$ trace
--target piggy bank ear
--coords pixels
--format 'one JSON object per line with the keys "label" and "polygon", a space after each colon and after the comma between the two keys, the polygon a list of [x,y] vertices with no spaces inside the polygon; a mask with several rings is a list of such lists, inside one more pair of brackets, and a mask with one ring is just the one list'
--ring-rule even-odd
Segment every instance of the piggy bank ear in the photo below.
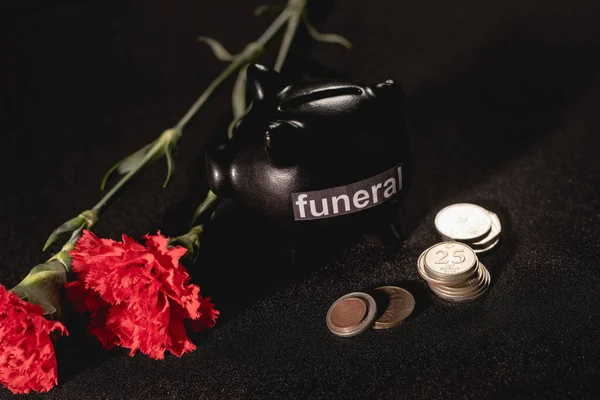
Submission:
{"label": "piggy bank ear", "polygon": [[271,162],[278,166],[284,167],[296,164],[298,151],[300,150],[299,131],[300,128],[284,121],[275,121],[270,124],[265,134],[264,141],[265,150]]}
{"label": "piggy bank ear", "polygon": [[283,87],[283,84],[280,76],[277,72],[259,64],[250,64],[247,68],[247,91],[252,101],[257,102],[276,96]]}

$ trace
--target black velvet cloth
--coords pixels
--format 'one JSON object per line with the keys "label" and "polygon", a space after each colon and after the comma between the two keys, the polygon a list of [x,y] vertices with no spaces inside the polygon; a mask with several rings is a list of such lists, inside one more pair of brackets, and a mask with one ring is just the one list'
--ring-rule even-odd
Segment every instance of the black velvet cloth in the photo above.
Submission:
{"label": "black velvet cloth", "polygon": [[[344,34],[356,47],[351,53],[338,46],[312,42],[302,29],[292,49],[283,73],[290,79],[339,76],[367,83],[394,77],[406,90],[415,167],[411,192],[400,213],[402,241],[370,236],[311,238],[298,245],[294,265],[288,243],[262,221],[225,202],[204,235],[202,253],[190,271],[205,296],[211,296],[222,314],[214,330],[192,336],[199,349],[179,359],[170,354],[161,362],[120,350],[106,352],[79,327],[83,320],[70,321],[71,336],[57,343],[61,383],[42,399],[245,398],[599,398],[600,298],[600,217],[600,16],[596,1],[525,0],[479,1],[354,0],[313,3],[311,17],[320,31]],[[173,124],[224,66],[195,37],[210,34],[235,53],[262,32],[273,16],[253,17],[258,1],[74,1],[10,0],[0,4],[2,66],[0,98],[1,165],[0,238],[0,282],[11,288],[35,265],[49,256],[40,250],[47,236],[57,225],[95,204],[102,195],[98,188],[104,172],[116,161],[148,143]],[[159,229],[169,236],[186,232],[191,214],[207,189],[202,167],[204,150],[210,141],[224,134],[231,117],[230,84],[217,93],[186,129],[176,156],[177,169],[167,190],[161,188],[166,172],[164,159],[142,173],[101,217],[95,231],[100,236],[118,239],[123,232],[136,238]],[[491,272],[493,285],[486,295],[472,303],[451,304],[436,298],[416,272],[417,256],[440,239],[432,223],[437,210],[454,202],[476,202],[499,214],[503,225],[502,242],[495,251],[480,258]],[[396,329],[368,332],[353,338],[336,338],[325,327],[325,313],[332,302],[347,292],[366,290],[380,284],[395,284],[411,290],[418,306],[412,317]],[[277,41],[265,52],[264,63],[273,63]],[[10,398],[8,390],[0,389],[1,398]]]}

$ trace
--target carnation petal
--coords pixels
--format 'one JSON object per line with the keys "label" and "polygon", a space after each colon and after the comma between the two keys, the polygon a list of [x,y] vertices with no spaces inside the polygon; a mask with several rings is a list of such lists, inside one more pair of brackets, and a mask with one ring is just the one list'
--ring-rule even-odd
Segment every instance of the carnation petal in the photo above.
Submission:
{"label": "carnation petal", "polygon": [[216,323],[216,321],[220,313],[215,307],[210,298],[200,298],[201,304],[199,310],[199,318],[192,320],[192,327],[196,332],[200,332],[208,328],[212,328]]}
{"label": "carnation petal", "polygon": [[43,308],[23,301],[14,292],[9,292],[0,284],[0,382],[15,394],[28,393],[32,391],[44,392],[50,390],[57,382],[57,366],[53,343],[50,338],[49,334],[54,331],[64,334],[69,334],[63,324],[57,321],[46,320],[43,316]]}
{"label": "carnation petal", "polygon": [[71,254],[80,267],[74,270],[81,283],[77,286],[67,285],[75,290],[83,290],[87,295],[78,293],[70,298],[85,299],[85,309],[91,312],[89,331],[99,339],[105,347],[119,346],[130,349],[130,356],[139,351],[155,359],[162,359],[167,351],[179,356],[196,348],[187,335],[184,325],[186,319],[196,320],[202,329],[213,326],[218,313],[210,301],[201,297],[199,286],[189,283],[190,278],[187,271],[179,261],[186,251],[183,247],[168,248],[168,239],[158,232],[157,235],[145,235],[146,247],[123,234],[121,242],[107,241],[88,235],[83,246],[78,243]]}
{"label": "carnation petal", "polygon": [[192,351],[196,349],[196,346],[192,343],[187,334],[183,320],[182,310],[178,307],[174,307],[169,325],[169,333],[171,340],[171,345],[169,349],[176,356],[180,357],[184,354]]}

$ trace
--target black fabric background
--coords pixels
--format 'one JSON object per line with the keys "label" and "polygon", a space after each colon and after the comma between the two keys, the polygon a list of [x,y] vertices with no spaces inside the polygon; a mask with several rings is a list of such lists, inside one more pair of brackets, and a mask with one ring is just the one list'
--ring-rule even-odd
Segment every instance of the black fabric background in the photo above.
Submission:
{"label": "black fabric background", "polygon": [[[226,204],[204,237],[204,251],[190,271],[205,295],[212,297],[223,313],[214,331],[194,336],[198,350],[180,359],[168,355],[162,362],[118,350],[106,353],[71,322],[71,337],[59,343],[60,385],[42,397],[50,399],[243,398],[340,398],[361,397],[439,399],[472,398],[597,398],[600,373],[599,301],[600,213],[600,28],[597,1],[523,1],[355,0],[316,4],[311,15],[321,31],[345,34],[356,46],[351,53],[336,45],[316,44],[300,34],[284,71],[289,78],[341,76],[366,83],[395,77],[406,89],[415,168],[413,187],[402,211],[402,242],[378,243],[359,237],[331,251],[307,250],[294,266],[283,242],[260,221]],[[0,282],[11,288],[31,267],[49,257],[40,250],[47,236],[57,225],[96,203],[103,171],[174,124],[223,66],[195,37],[204,34],[218,38],[233,52],[261,33],[272,17],[253,17],[258,1],[74,1],[14,0],[0,6],[2,67],[0,94],[1,170],[0,235]],[[123,232],[138,238],[160,228],[166,235],[185,233],[190,216],[206,190],[201,154],[211,138],[222,135],[230,119],[230,83],[199,114],[186,131],[176,158],[178,168],[167,190],[161,188],[166,169],[163,160],[145,171],[100,218],[96,234],[117,239]],[[496,251],[481,258],[492,274],[493,286],[484,297],[473,303],[449,304],[435,298],[417,274],[415,263],[420,252],[439,240],[432,223],[436,212],[445,205],[465,201],[476,202],[498,213],[503,223],[503,241]],[[418,304],[415,314],[400,327],[387,331],[371,331],[347,340],[330,335],[323,320],[330,304],[341,295],[381,284],[398,284],[412,291]],[[271,64],[278,44],[274,42],[262,60]],[[0,398],[10,398],[10,392],[0,389]]]}

